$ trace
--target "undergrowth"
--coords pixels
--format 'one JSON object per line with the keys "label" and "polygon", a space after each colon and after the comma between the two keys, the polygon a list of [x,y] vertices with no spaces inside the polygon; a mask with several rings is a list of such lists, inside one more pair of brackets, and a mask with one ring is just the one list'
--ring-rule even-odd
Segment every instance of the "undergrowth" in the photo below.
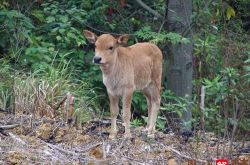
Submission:
{"label": "undergrowth", "polygon": [[[69,106],[66,99],[64,100],[70,94],[73,98],[73,109],[74,111],[73,118],[77,120],[77,122],[85,122],[97,115],[100,114],[98,105],[96,103],[97,96],[93,88],[89,87],[91,86],[83,80],[73,81],[72,74],[67,67],[69,64],[60,64],[57,66],[53,66],[37,70],[32,73],[28,73],[17,71],[15,71],[15,76],[7,70],[8,66],[5,66],[5,74],[10,75],[8,79],[0,78],[4,81],[0,84],[1,91],[0,100],[1,108],[15,113],[16,114],[31,114],[35,116],[45,116],[53,118],[57,117],[66,120]],[[6,87],[7,81],[13,82],[8,86]]]}

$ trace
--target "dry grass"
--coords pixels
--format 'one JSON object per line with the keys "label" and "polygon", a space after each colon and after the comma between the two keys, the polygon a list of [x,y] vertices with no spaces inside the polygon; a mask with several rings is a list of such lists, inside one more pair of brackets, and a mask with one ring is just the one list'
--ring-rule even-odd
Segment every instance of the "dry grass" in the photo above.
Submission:
{"label": "dry grass", "polygon": [[75,118],[76,115],[82,119],[77,121],[86,121],[90,119],[94,115],[90,108],[94,106],[95,97],[91,96],[88,96],[91,90],[86,83],[81,82],[77,84],[71,82],[70,74],[68,74],[63,70],[59,70],[53,69],[47,73],[42,72],[30,74],[31,75],[20,74],[15,77],[13,88],[13,100],[14,104],[13,109],[16,115],[19,114],[31,114],[36,117],[41,117],[45,116],[51,118],[58,118],[62,119],[67,122],[69,118],[70,119]]}

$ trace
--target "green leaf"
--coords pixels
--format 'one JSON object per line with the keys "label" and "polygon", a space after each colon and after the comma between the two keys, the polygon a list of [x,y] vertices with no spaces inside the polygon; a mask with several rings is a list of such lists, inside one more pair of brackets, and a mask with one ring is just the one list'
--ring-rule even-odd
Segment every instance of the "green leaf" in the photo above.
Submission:
{"label": "green leaf", "polygon": [[235,16],[235,11],[230,5],[227,9],[226,13],[227,17],[227,20],[229,20],[233,17]]}
{"label": "green leaf", "polygon": [[31,11],[31,15],[32,15],[36,18],[41,22],[44,22],[45,20],[43,12],[40,10],[35,10],[37,9]]}
{"label": "green leaf", "polygon": [[62,40],[62,37],[60,36],[56,36],[56,38],[58,41]]}
{"label": "green leaf", "polygon": [[69,19],[68,18],[67,16],[60,16],[59,19],[61,21],[64,23],[67,23]]}
{"label": "green leaf", "polygon": [[59,29],[59,33],[64,34],[65,30],[66,29]]}
{"label": "green leaf", "polygon": [[46,18],[46,22],[49,23],[55,22],[55,17],[51,16],[50,16]]}
{"label": "green leaf", "polygon": [[71,38],[76,39],[78,37],[73,33],[69,32],[68,31],[67,36]]}

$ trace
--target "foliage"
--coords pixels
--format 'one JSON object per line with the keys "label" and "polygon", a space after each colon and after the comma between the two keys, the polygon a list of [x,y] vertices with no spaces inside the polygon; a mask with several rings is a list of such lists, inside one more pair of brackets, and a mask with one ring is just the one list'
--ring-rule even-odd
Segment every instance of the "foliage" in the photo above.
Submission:
{"label": "foliage", "polygon": [[[175,96],[172,92],[168,90],[165,90],[162,92],[162,96],[161,100],[162,104],[160,109],[161,115],[163,117],[158,117],[157,125],[159,129],[164,131],[169,130],[171,130],[178,131],[179,127],[180,118],[182,118],[185,111],[188,111],[189,105],[193,103],[191,102],[190,102],[188,98],[184,98]],[[186,124],[188,123],[183,123]]]}
{"label": "foliage", "polygon": [[161,32],[157,33],[153,31],[152,30],[150,26],[144,26],[143,28],[136,32],[136,34],[138,37],[151,42],[156,44],[170,42],[175,44],[178,43],[187,43],[190,41],[186,38],[185,38],[179,34],[171,32],[167,33],[168,32]]}
{"label": "foliage", "polygon": [[167,90],[165,90],[162,94],[162,100],[163,104],[161,108],[162,111],[170,112],[174,112],[173,111],[177,113],[179,117],[181,117],[183,113],[183,111],[187,111],[187,108],[188,100],[184,98],[180,97],[176,97],[171,91]]}
{"label": "foliage", "polygon": [[[86,11],[82,10],[76,10],[74,4],[68,6],[69,8],[65,11],[63,7],[64,1],[59,2],[53,1],[54,2],[43,3],[41,6],[42,10],[35,9],[31,12],[33,17],[38,21],[38,30],[35,35],[30,37],[29,44],[25,51],[25,55],[23,59],[20,59],[27,65],[31,65],[34,70],[39,66],[40,60],[42,63],[42,65],[45,65],[53,60],[56,60],[53,62],[58,62],[58,61],[66,63],[68,60],[72,60],[72,66],[77,66],[82,65],[83,61],[79,59],[83,59],[83,52],[78,48],[83,44],[85,44],[85,40],[81,34],[81,29],[76,29],[73,25],[76,21],[71,17],[75,15],[81,20],[85,14],[86,16]],[[52,56],[56,54],[56,57]]]}
{"label": "foliage", "polygon": [[145,96],[143,96],[143,94],[139,92],[135,92],[133,96],[133,99],[132,104],[134,107],[134,111],[139,111],[140,114],[147,113],[147,104]]}
{"label": "foliage", "polygon": [[[199,100],[201,86],[204,85],[206,89],[205,92],[205,107],[204,112],[206,129],[220,134],[224,134],[224,138],[233,135],[233,127],[241,129],[242,125],[249,117],[248,107],[249,103],[248,99],[249,95],[249,81],[247,77],[246,62],[249,58],[249,44],[243,41],[250,37],[246,34],[245,27],[242,22],[245,19],[240,19],[240,14],[243,18],[249,16],[248,12],[241,13],[243,12],[245,2],[241,1],[237,2],[236,4],[228,2],[220,3],[218,0],[211,4],[198,1],[194,1],[194,18],[196,26],[195,30],[197,31],[194,37],[194,52],[195,58],[194,62],[195,67],[194,94],[197,98],[198,104],[194,110],[194,116],[201,113],[199,107]],[[198,117],[195,122],[199,123],[201,119]],[[243,129],[247,132],[246,128]]]}
{"label": "foliage", "polygon": [[[15,33],[14,32],[13,34],[14,30],[19,30],[17,31],[21,33],[20,35],[21,39],[27,38],[30,31],[30,30],[34,28],[34,27],[30,18],[27,17],[18,11],[17,10],[13,10],[7,11],[4,10],[0,11],[0,21],[2,24],[3,25],[1,30],[0,33],[1,38],[0,46],[3,47],[7,46],[6,44],[13,41]],[[12,37],[8,36],[11,35]]]}
{"label": "foliage", "polygon": [[130,124],[132,125],[130,126],[137,127],[142,126],[143,125],[143,121],[140,119],[136,118],[132,120]]}

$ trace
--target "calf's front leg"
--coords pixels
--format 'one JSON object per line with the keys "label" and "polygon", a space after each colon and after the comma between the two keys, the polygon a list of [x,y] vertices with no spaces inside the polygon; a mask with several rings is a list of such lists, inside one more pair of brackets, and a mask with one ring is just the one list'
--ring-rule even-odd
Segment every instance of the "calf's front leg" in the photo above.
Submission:
{"label": "calf's front leg", "polygon": [[110,104],[111,120],[111,128],[109,138],[112,139],[116,138],[117,132],[117,127],[116,120],[119,112],[118,101],[119,103],[119,98],[111,95],[112,94],[108,94],[109,96]]}
{"label": "calf's front leg", "polygon": [[131,89],[127,90],[126,90],[125,94],[123,96],[123,119],[124,123],[125,131],[124,137],[127,138],[131,137],[130,128],[131,111],[130,108],[131,110],[131,104],[132,100],[133,90]]}

